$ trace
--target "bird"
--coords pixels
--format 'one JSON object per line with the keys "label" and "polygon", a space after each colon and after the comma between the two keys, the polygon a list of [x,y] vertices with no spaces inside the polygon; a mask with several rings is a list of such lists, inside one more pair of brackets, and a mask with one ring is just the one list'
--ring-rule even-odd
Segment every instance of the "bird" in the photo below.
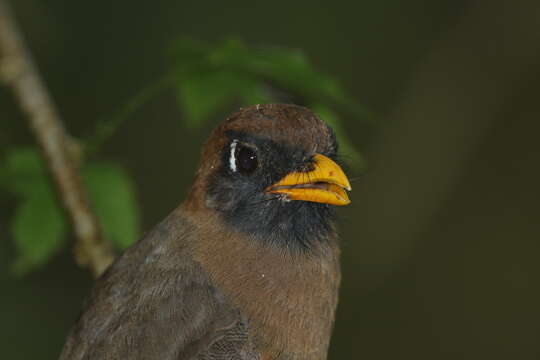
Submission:
{"label": "bird", "polygon": [[308,108],[290,104],[266,104],[242,108],[217,125],[204,145],[200,165],[186,199],[159,224],[124,252],[97,281],[70,333],[60,355],[60,360],[128,359],[201,360],[326,360],[335,317],[341,276],[339,259],[340,253],[336,224],[335,207],[349,204],[350,183],[338,159],[338,145],[334,131]]}

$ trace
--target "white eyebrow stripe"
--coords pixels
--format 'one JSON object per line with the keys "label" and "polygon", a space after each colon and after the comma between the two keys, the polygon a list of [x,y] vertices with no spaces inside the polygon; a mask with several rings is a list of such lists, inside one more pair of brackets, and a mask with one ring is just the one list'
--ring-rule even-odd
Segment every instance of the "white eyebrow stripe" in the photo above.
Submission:
{"label": "white eyebrow stripe", "polygon": [[231,149],[229,161],[229,164],[232,171],[235,172],[237,171],[236,163],[235,152],[238,141],[238,140],[234,139],[230,146],[231,148]]}

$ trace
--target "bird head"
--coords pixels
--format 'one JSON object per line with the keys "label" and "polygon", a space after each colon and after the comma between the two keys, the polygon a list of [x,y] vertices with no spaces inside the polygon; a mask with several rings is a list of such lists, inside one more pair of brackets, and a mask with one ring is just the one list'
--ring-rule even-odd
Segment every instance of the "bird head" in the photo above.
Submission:
{"label": "bird head", "polygon": [[347,193],[351,188],[349,181],[336,160],[338,145],[333,130],[308,109],[293,105],[271,104],[259,105],[242,109],[227,119],[214,130],[204,147],[201,164],[193,187],[186,203],[187,207],[193,210],[208,210],[218,212],[226,226],[267,242],[301,250],[310,249],[314,242],[325,241],[333,232],[333,207],[350,204]]}

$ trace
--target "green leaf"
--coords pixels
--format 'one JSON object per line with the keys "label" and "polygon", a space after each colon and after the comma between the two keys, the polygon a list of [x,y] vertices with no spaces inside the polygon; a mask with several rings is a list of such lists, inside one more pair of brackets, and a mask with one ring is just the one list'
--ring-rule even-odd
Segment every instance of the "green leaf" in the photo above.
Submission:
{"label": "green leaf", "polygon": [[187,117],[188,125],[195,127],[234,102],[240,101],[242,105],[250,105],[280,101],[273,94],[280,94],[284,91],[301,99],[306,103],[319,103],[328,108],[340,106],[356,113],[366,112],[349,98],[337,80],[315,69],[302,52],[293,49],[279,48],[250,48],[243,42],[234,38],[226,40],[214,46],[184,38],[175,43],[175,53],[177,60],[175,66],[179,104]]}
{"label": "green leaf", "polygon": [[366,166],[365,160],[352,143],[351,139],[347,136],[345,131],[341,125],[341,122],[337,114],[323,105],[319,104],[311,105],[312,110],[333,129],[338,141],[340,148],[340,156],[344,158],[347,165],[351,166],[353,169],[358,170],[364,169]]}
{"label": "green leaf", "polygon": [[49,184],[45,181],[41,182],[37,182],[32,192],[24,199],[20,203],[16,210],[14,219],[11,228],[15,243],[16,250],[18,255],[13,265],[14,272],[19,275],[23,275],[45,264],[64,244],[65,236],[67,227],[64,215],[55,197]]}
{"label": "green leaf", "polygon": [[11,225],[11,231],[14,239],[17,257],[13,264],[13,269],[16,274],[23,275],[34,269],[43,265],[61,248],[64,243],[67,225],[60,205],[54,194],[53,188],[46,173],[42,159],[36,150],[27,148],[11,150],[6,157],[6,175],[4,179],[7,187],[21,198],[20,202],[17,207]]}
{"label": "green leaf", "polygon": [[83,179],[88,191],[93,207],[102,226],[105,237],[109,240],[117,247],[121,249],[125,249],[135,241],[139,235],[139,211],[135,195],[135,187],[133,182],[129,175],[119,166],[112,164],[88,164],[83,170]]}
{"label": "green leaf", "polygon": [[179,80],[178,91],[178,98],[180,105],[187,117],[187,124],[191,127],[197,127],[202,125],[205,120],[216,113],[228,104],[239,98],[240,94],[251,92],[256,86],[256,82],[247,76],[230,71],[209,71],[204,73],[196,73]]}
{"label": "green leaf", "polygon": [[236,69],[239,73],[249,74],[260,83],[270,83],[301,97],[308,98],[309,102],[320,100],[342,103],[347,99],[345,92],[335,79],[315,69],[301,51],[291,49],[275,47],[255,48],[251,49],[242,42],[236,39],[228,39],[207,54],[207,61],[211,66],[224,69]]}
{"label": "green leaf", "polygon": [[37,150],[30,148],[19,148],[10,151],[6,156],[3,181],[9,190],[23,197],[27,193],[32,191],[36,183],[42,183],[43,181],[47,181],[47,173],[42,159]]}
{"label": "green leaf", "polygon": [[336,80],[320,72],[316,71],[301,52],[293,50],[276,48],[262,49],[258,51],[253,59],[246,67],[251,71],[275,83],[279,86],[295,94],[309,99],[309,101],[320,100],[341,102],[346,97],[345,93]]}
{"label": "green leaf", "polygon": [[[64,243],[67,226],[65,216],[57,199],[41,158],[36,150],[23,148],[12,151],[6,156],[3,180],[8,189],[19,196],[21,200],[16,210],[11,227],[17,253],[17,258],[13,265],[13,270],[18,274],[24,274],[42,265],[61,248]],[[134,186],[129,176],[118,166],[111,164],[90,164],[83,169],[83,179],[88,189],[91,200],[103,228],[105,236],[116,246],[123,249],[131,244],[139,234],[138,209],[134,194]]]}

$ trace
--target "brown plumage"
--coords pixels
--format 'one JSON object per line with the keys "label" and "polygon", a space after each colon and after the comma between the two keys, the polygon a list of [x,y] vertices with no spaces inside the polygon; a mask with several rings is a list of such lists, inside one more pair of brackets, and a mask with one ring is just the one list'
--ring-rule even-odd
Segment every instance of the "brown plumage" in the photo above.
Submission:
{"label": "brown plumage", "polygon": [[98,281],[79,319],[70,334],[60,358],[65,360],[102,359],[298,360],[326,358],[333,323],[340,277],[338,244],[332,220],[332,205],[344,205],[349,202],[345,190],[351,187],[338,165],[333,162],[338,150],[332,130],[307,109],[291,105],[262,105],[241,110],[217,127],[205,145],[200,168],[187,200],[151,232],[125,252]]}

